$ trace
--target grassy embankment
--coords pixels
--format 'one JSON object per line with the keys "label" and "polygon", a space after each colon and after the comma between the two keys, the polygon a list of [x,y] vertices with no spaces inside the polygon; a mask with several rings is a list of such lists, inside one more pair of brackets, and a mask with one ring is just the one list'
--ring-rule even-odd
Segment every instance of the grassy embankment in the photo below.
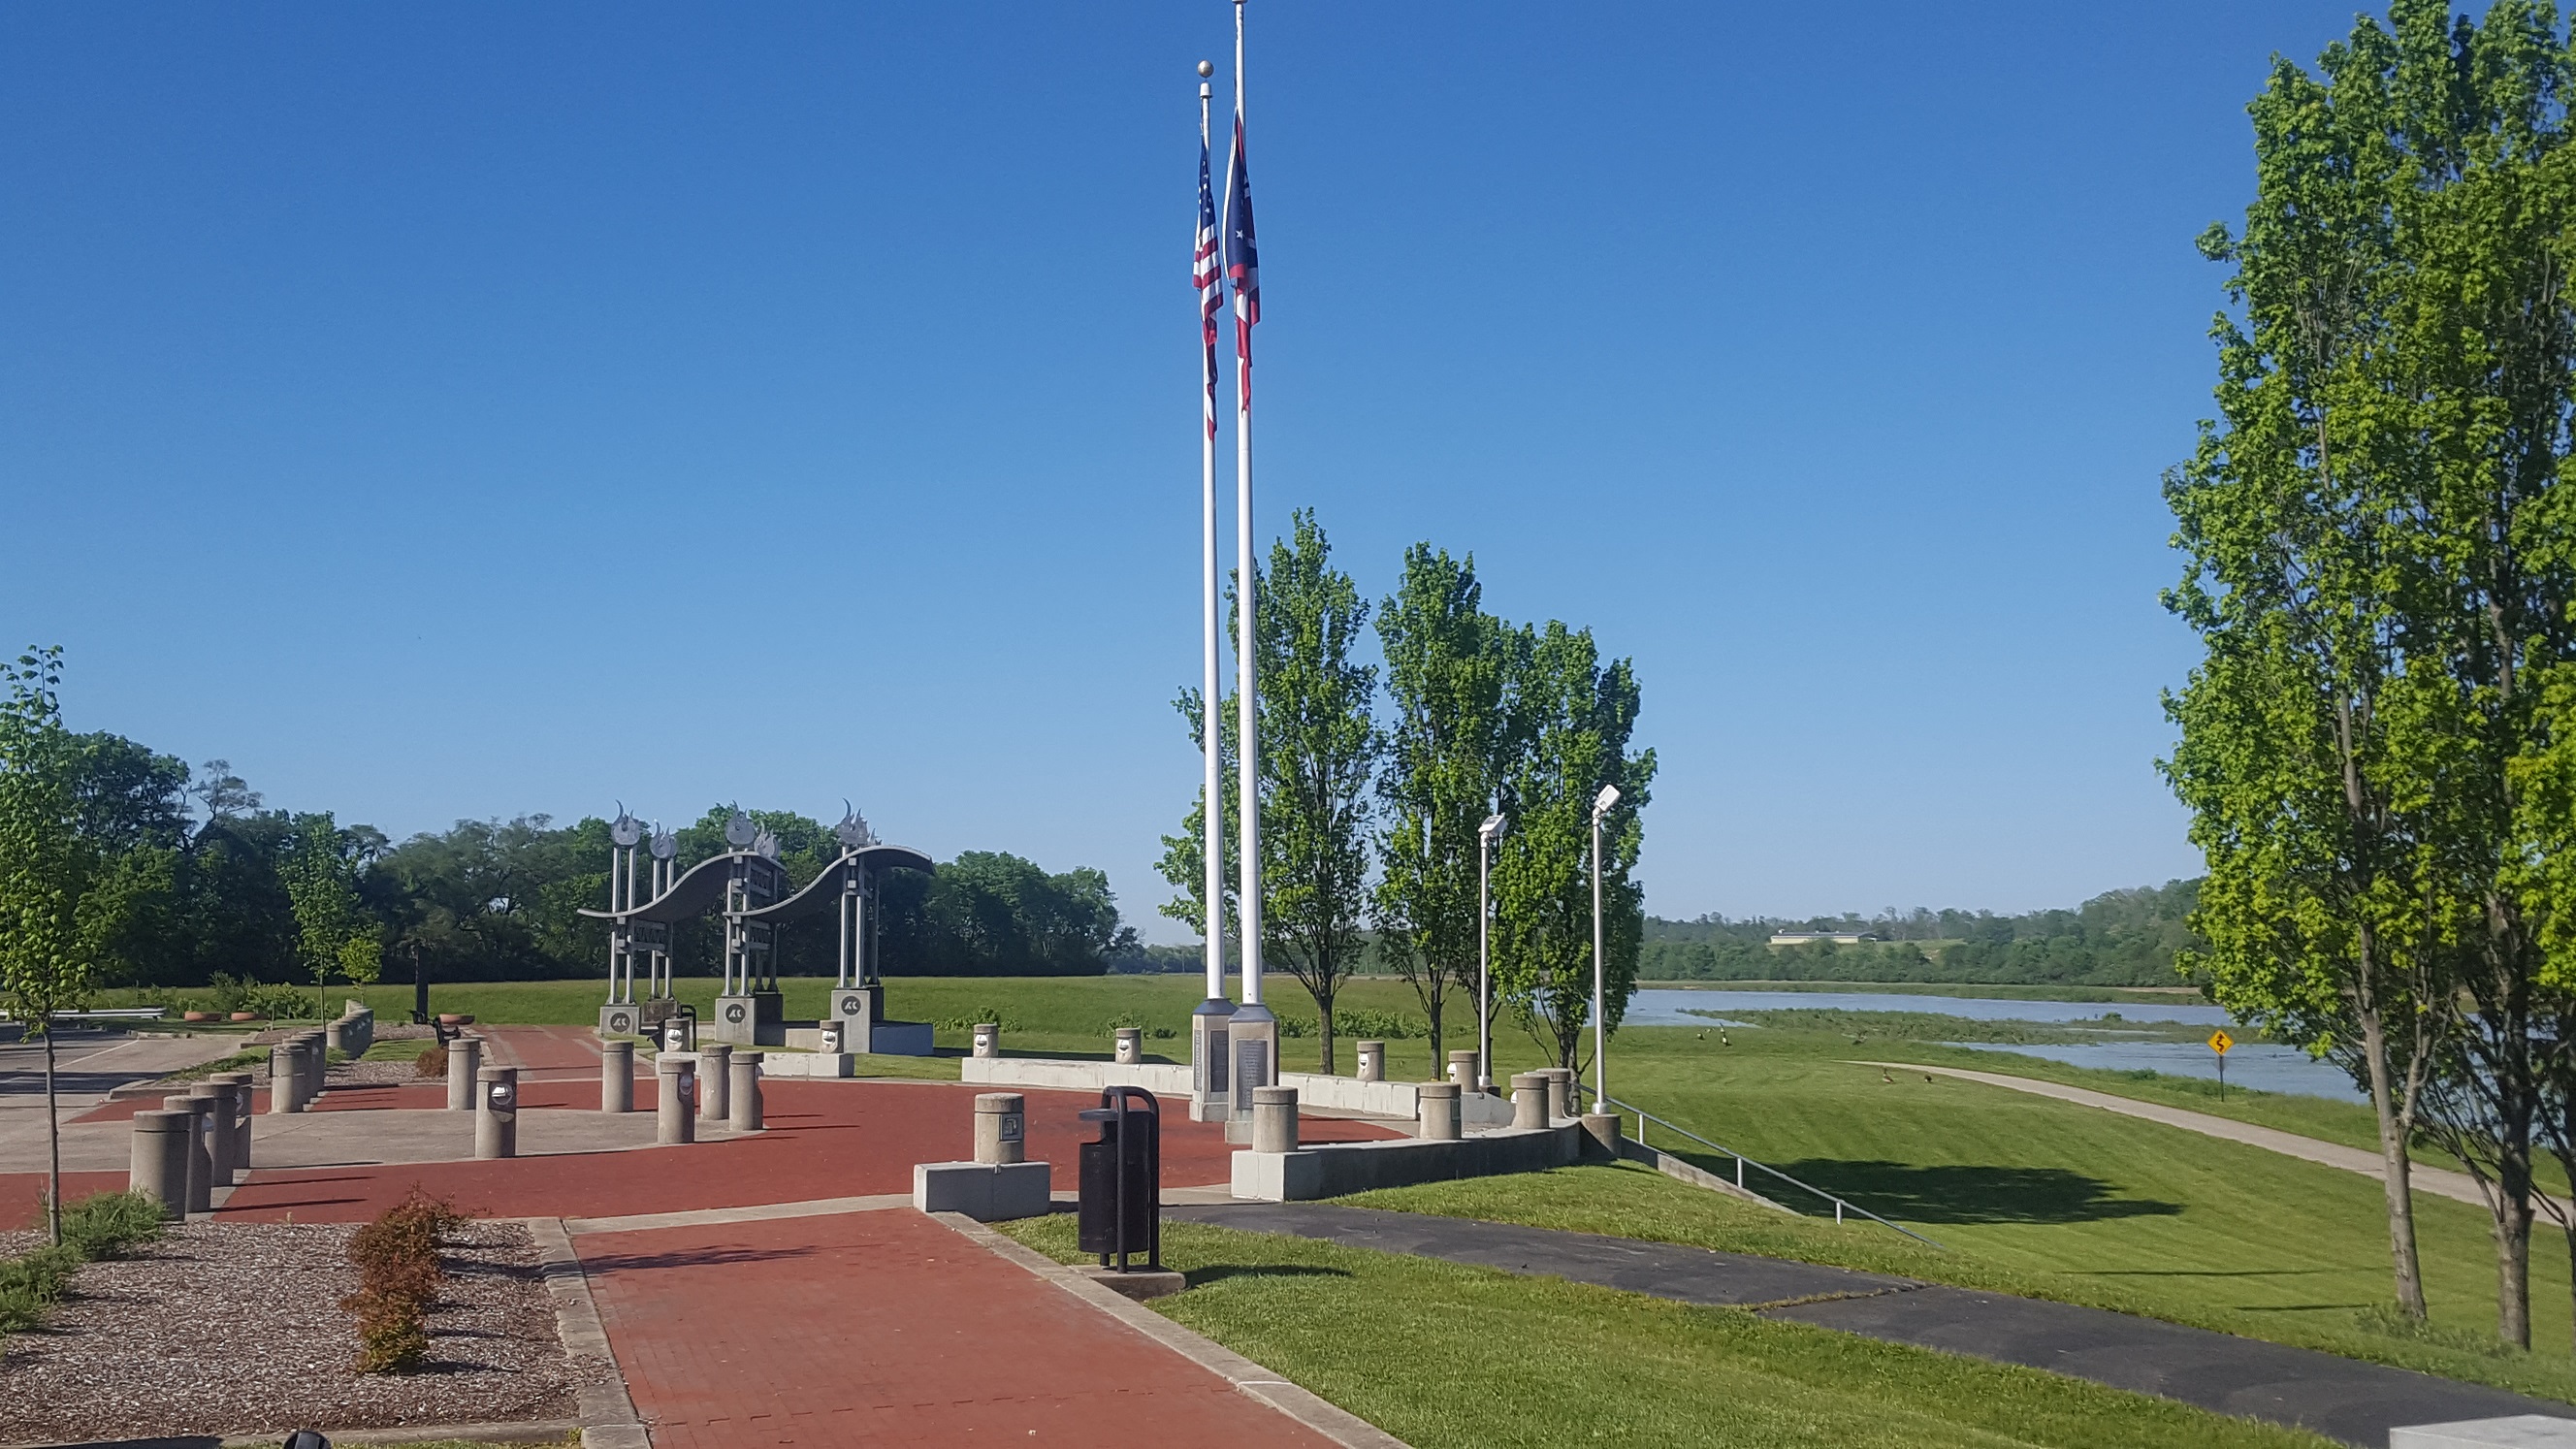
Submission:
{"label": "grassy embankment", "polygon": [[[2493,1260],[2481,1210],[2419,1196],[2420,1235],[2435,1326],[2429,1339],[2384,1332],[2375,1311],[2390,1299],[2381,1191],[2372,1179],[2176,1129],[1997,1088],[1850,1065],[1855,1055],[1962,1065],[2052,1079],[2217,1111],[2182,1078],[2138,1079],[2001,1053],[1966,1051],[1865,1034],[1858,1052],[1848,1032],[1773,1027],[1702,1035],[1696,1028],[1631,1028],[1613,1041],[1613,1093],[1923,1231],[1952,1248],[1897,1270],[2148,1314],[2576,1400],[2564,1240],[2545,1230],[2534,1237],[2533,1298],[2539,1354],[2493,1349]],[[963,1049],[971,1022],[998,1013],[1013,1052],[1106,1056],[1114,1023],[1167,1029],[1148,1052],[1185,1058],[1188,1016],[1201,991],[1195,977],[894,980],[888,988],[892,1015],[936,1021],[943,1050]],[[1699,1216],[1680,1223],[1677,1205],[1646,1212],[1624,1180],[1590,1206],[1559,1204],[1560,1224],[1873,1267],[1905,1241],[1871,1225],[1804,1224],[1736,1211],[1713,1195],[1673,1189]],[[474,1011],[484,1022],[596,1022],[597,982],[433,987],[437,1009]],[[2348,1104],[2231,1090],[2227,1115],[2366,1146],[2367,1112]],[[1504,1219],[1540,1179],[1513,1178],[1445,1200],[1425,1188],[1418,1203]],[[1357,982],[1345,1000],[1378,1011],[1420,1012],[1401,982]],[[1498,1071],[1540,1065],[1538,1048],[1518,1028],[1497,1025]],[[1431,1073],[1428,1041],[1390,1041],[1390,1075],[1418,1079]],[[788,981],[788,1015],[820,1013],[825,983]],[[871,1066],[951,1077],[953,1061],[879,1057]],[[1321,1043],[1310,1037],[1283,1042],[1283,1066],[1312,1070]],[[380,1015],[408,1008],[408,986],[367,990]],[[1284,976],[1274,982],[1274,1000],[1302,1015],[1312,1006]],[[682,996],[711,1006],[714,982],[683,979]],[[1472,1014],[1453,1010],[1449,1047],[1465,1043]]]}
{"label": "grassy embankment", "polygon": [[[1189,1274],[1191,1289],[1152,1306],[1423,1449],[1479,1449],[1595,1442],[1642,1446],[1810,1446],[1814,1449],[1915,1449],[1924,1446],[2064,1446],[2068,1449],[2158,1446],[2324,1446],[2328,1441],[2059,1376],[1764,1319],[1742,1310],[1696,1308],[1614,1290],[1295,1239],[1179,1223],[1166,1226],[1165,1260]],[[1063,1261],[1074,1262],[1072,1223],[1058,1215],[1005,1226],[1015,1237]]]}

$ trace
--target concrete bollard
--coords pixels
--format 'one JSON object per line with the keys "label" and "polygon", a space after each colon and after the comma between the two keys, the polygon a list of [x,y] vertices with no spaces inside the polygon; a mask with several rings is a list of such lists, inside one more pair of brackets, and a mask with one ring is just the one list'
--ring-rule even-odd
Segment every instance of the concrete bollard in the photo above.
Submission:
{"label": "concrete bollard", "polygon": [[234,1182],[233,1090],[229,1083],[204,1081],[191,1088],[187,1096],[205,1101],[205,1120],[201,1134],[209,1162],[209,1184],[213,1188],[228,1187]]}
{"label": "concrete bollard", "polygon": [[1025,1110],[1023,1093],[986,1093],[976,1096],[974,1107],[973,1161],[979,1164],[1011,1164],[1025,1161]]}
{"label": "concrete bollard", "polygon": [[253,1140],[252,1130],[254,1078],[250,1072],[237,1072],[215,1074],[209,1081],[227,1084],[232,1088],[230,1131],[233,1143],[230,1159],[237,1178],[246,1177],[253,1166],[252,1146]]}
{"label": "concrete bollard", "polygon": [[660,1145],[678,1145],[692,1143],[695,1138],[695,1120],[696,1062],[685,1055],[665,1052],[656,1058],[657,1092],[657,1121],[656,1142]]}
{"label": "concrete bollard", "polygon": [[972,1056],[981,1059],[997,1059],[1000,1055],[1000,1040],[1001,1028],[998,1023],[978,1023],[973,1026]]}
{"label": "concrete bollard", "polygon": [[195,1113],[147,1110],[136,1113],[132,1121],[129,1190],[149,1196],[161,1204],[163,1219],[182,1220],[186,1209],[188,1154],[188,1137]]}
{"label": "concrete bollard", "polygon": [[1611,1113],[1589,1113],[1582,1116],[1581,1123],[1586,1139],[1583,1145],[1584,1156],[1597,1156],[1615,1160],[1620,1156],[1620,1117]]}
{"label": "concrete bollard", "polygon": [[1461,1139],[1460,1090],[1455,1082],[1422,1083],[1417,1089],[1419,1118],[1418,1137],[1428,1140],[1457,1140]]}
{"label": "concrete bollard", "polygon": [[318,1030],[302,1034],[300,1041],[301,1081],[297,1111],[307,1111],[325,1090],[328,1068],[327,1054],[329,1047],[325,1033]]}
{"label": "concrete bollard", "polygon": [[481,1039],[470,1036],[458,1036],[448,1044],[447,1102],[446,1109],[452,1111],[469,1111],[475,1108],[475,1086],[481,1063]]}
{"label": "concrete bollard", "polygon": [[1541,1074],[1547,1078],[1547,1110],[1551,1121],[1572,1118],[1572,1073],[1570,1069],[1558,1067],[1545,1069]]}
{"label": "concrete bollard", "polygon": [[1448,1080],[1459,1086],[1463,1092],[1474,1092],[1479,1090],[1478,1053],[1473,1049],[1449,1051],[1448,1056]]}
{"label": "concrete bollard", "polygon": [[1253,1125],[1251,1150],[1264,1153],[1287,1153],[1298,1149],[1298,1090],[1292,1087],[1272,1086],[1256,1088],[1253,1093]]}
{"label": "concrete bollard", "polygon": [[350,1056],[356,1055],[350,1048],[352,1020],[344,1018],[325,1025],[324,1032],[326,1047]]}
{"label": "concrete bollard", "polygon": [[698,1088],[699,1116],[712,1123],[723,1124],[730,1120],[730,1061],[734,1048],[732,1044],[719,1042],[704,1045],[699,1052]]}
{"label": "concrete bollard", "polygon": [[604,1113],[630,1113],[633,1109],[633,1042],[618,1040],[603,1043],[600,1111]]}
{"label": "concrete bollard", "polygon": [[269,1112],[273,1115],[296,1111],[295,1098],[300,1069],[297,1064],[297,1049],[292,1041],[272,1044],[269,1063]]}
{"label": "concrete bollard", "polygon": [[734,1054],[730,1063],[730,1097],[728,1119],[731,1130],[738,1132],[756,1132],[764,1130],[764,1103],[760,1082],[764,1052],[746,1051]]}
{"label": "concrete bollard", "polygon": [[202,1214],[212,1211],[213,1164],[208,1142],[212,1102],[192,1094],[162,1097],[162,1110],[186,1114],[188,1121],[184,1154],[184,1179],[173,1186],[181,1188],[185,1212]]}
{"label": "concrete bollard", "polygon": [[1511,1076],[1510,1083],[1514,1113],[1513,1124],[1516,1128],[1545,1128],[1548,1124],[1548,1080],[1542,1073],[1522,1073]]}
{"label": "concrete bollard", "polygon": [[505,1067],[481,1067],[477,1074],[475,1133],[475,1156],[479,1159],[513,1158],[516,1154],[516,1121],[518,1113],[516,1090],[516,1069]]}
{"label": "concrete bollard", "polygon": [[1381,1040],[1360,1040],[1356,1045],[1358,1080],[1365,1082],[1381,1082],[1385,1080],[1385,1042]]}
{"label": "concrete bollard", "polygon": [[1120,1065],[1136,1065],[1142,1062],[1142,1029],[1132,1027],[1122,1027],[1115,1030],[1114,1061]]}

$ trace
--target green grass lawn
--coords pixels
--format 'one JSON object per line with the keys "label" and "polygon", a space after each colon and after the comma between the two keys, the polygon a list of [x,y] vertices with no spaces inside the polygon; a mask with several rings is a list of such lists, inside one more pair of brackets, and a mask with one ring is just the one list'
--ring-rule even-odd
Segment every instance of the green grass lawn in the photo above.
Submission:
{"label": "green grass lawn", "polygon": [[[1588,1211],[1587,1226],[1646,1236],[1761,1230],[1790,1236],[1744,1250],[1839,1261],[2125,1309],[2576,1400],[2565,1240],[2544,1225],[2533,1240],[2532,1296],[2538,1354],[2491,1352],[2495,1270],[2483,1211],[2419,1195],[2420,1241],[2436,1332],[2431,1339],[2394,1337],[2370,1325],[2391,1294],[2380,1188],[2369,1178],[2115,1114],[1974,1083],[1852,1066],[1855,1055],[1954,1064],[2099,1087],[2366,1147],[2372,1142],[2366,1109],[2320,1099],[2232,1091],[2223,1107],[2189,1080],[2086,1071],[2034,1058],[1867,1037],[1857,1050],[1846,1033],[1767,1028],[1721,1034],[1684,1027],[1636,1027],[1612,1041],[1612,1093],[1931,1235],[1955,1250],[1932,1261],[1858,1261],[1850,1253],[1902,1252],[1904,1240],[1879,1227],[1747,1218],[1718,1196],[1672,1188],[1706,1218],[1679,1225],[1624,1198]],[[939,1023],[942,1050],[963,1050],[971,1022],[999,1015],[1009,1051],[1106,1056],[1116,1023],[1171,1031],[1146,1043],[1150,1054],[1186,1060],[1188,1017],[1204,989],[1196,976],[1017,979],[893,979],[887,991],[893,1016]],[[595,1023],[600,982],[434,986],[436,1009],[474,1012],[482,1022]],[[1353,982],[1343,1000],[1376,1011],[1421,1015],[1411,988],[1397,980]],[[1542,1065],[1540,1050],[1518,1027],[1497,1023],[1496,1074]],[[1418,1080],[1433,1074],[1430,1042],[1412,1037],[1389,1042],[1390,1076]],[[954,1078],[950,1059],[869,1058],[862,1074]],[[787,1015],[819,1015],[825,982],[787,981]],[[1497,1179],[1478,1215],[1508,1217],[1511,1198],[1542,1179]],[[362,993],[384,1019],[407,1013],[411,988],[395,984]],[[1283,1067],[1314,1070],[1321,1043],[1312,1037],[1282,1042]],[[1272,980],[1273,1003],[1302,1016],[1313,1004],[1284,974]],[[1448,1047],[1472,1044],[1472,1010],[1452,1009]],[[682,979],[681,997],[711,1008],[713,980]],[[1732,1171],[1725,1158],[1701,1157],[1711,1171]],[[1347,1039],[1338,1064],[1353,1067]]]}
{"label": "green grass lawn", "polygon": [[[1763,1319],[1742,1310],[1696,1308],[1592,1286],[1224,1228],[1176,1223],[1165,1227],[1165,1260],[1189,1275],[1191,1289],[1151,1306],[1422,1449],[1501,1449],[1581,1443],[1798,1449],[1921,1449],[1925,1446],[2060,1446],[2082,1449],[2327,1445],[2326,1440],[2046,1373]],[[1062,1261],[1078,1261],[1070,1218],[1059,1215],[1004,1226],[1011,1234]]]}

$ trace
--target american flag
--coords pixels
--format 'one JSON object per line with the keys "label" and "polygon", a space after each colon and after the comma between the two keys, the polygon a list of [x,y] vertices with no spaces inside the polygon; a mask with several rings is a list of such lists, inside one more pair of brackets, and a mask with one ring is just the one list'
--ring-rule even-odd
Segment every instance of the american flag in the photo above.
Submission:
{"label": "american flag", "polygon": [[1204,419],[1208,437],[1213,438],[1217,430],[1216,396],[1218,387],[1217,316],[1223,304],[1222,274],[1218,262],[1218,233],[1212,193],[1209,149],[1204,133],[1198,193],[1198,216],[1193,278],[1201,302],[1204,360]]}
{"label": "american flag", "polygon": [[1249,187],[1243,120],[1239,106],[1234,119],[1233,147],[1230,159],[1226,213],[1225,265],[1233,286],[1236,337],[1243,408],[1249,410],[1251,331],[1261,315],[1254,224]]}

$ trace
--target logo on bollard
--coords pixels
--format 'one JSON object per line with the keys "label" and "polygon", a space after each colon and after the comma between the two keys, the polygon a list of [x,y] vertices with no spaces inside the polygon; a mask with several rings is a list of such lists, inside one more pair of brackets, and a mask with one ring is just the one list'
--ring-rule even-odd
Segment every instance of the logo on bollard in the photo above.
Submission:
{"label": "logo on bollard", "polygon": [[611,1014],[609,1025],[612,1034],[629,1034],[632,1030],[632,1018],[628,1013],[620,1012]]}
{"label": "logo on bollard", "polygon": [[845,1016],[856,1016],[862,1011],[863,1005],[861,998],[853,995],[842,997],[840,1004],[840,1013]]}
{"label": "logo on bollard", "polygon": [[745,1020],[746,1012],[745,1007],[738,1002],[727,1006],[724,1013],[727,1021],[734,1024],[739,1024]]}
{"label": "logo on bollard", "polygon": [[1017,1113],[1006,1113],[999,1116],[999,1140],[1006,1142],[1022,1141],[1024,1133],[1024,1115]]}

